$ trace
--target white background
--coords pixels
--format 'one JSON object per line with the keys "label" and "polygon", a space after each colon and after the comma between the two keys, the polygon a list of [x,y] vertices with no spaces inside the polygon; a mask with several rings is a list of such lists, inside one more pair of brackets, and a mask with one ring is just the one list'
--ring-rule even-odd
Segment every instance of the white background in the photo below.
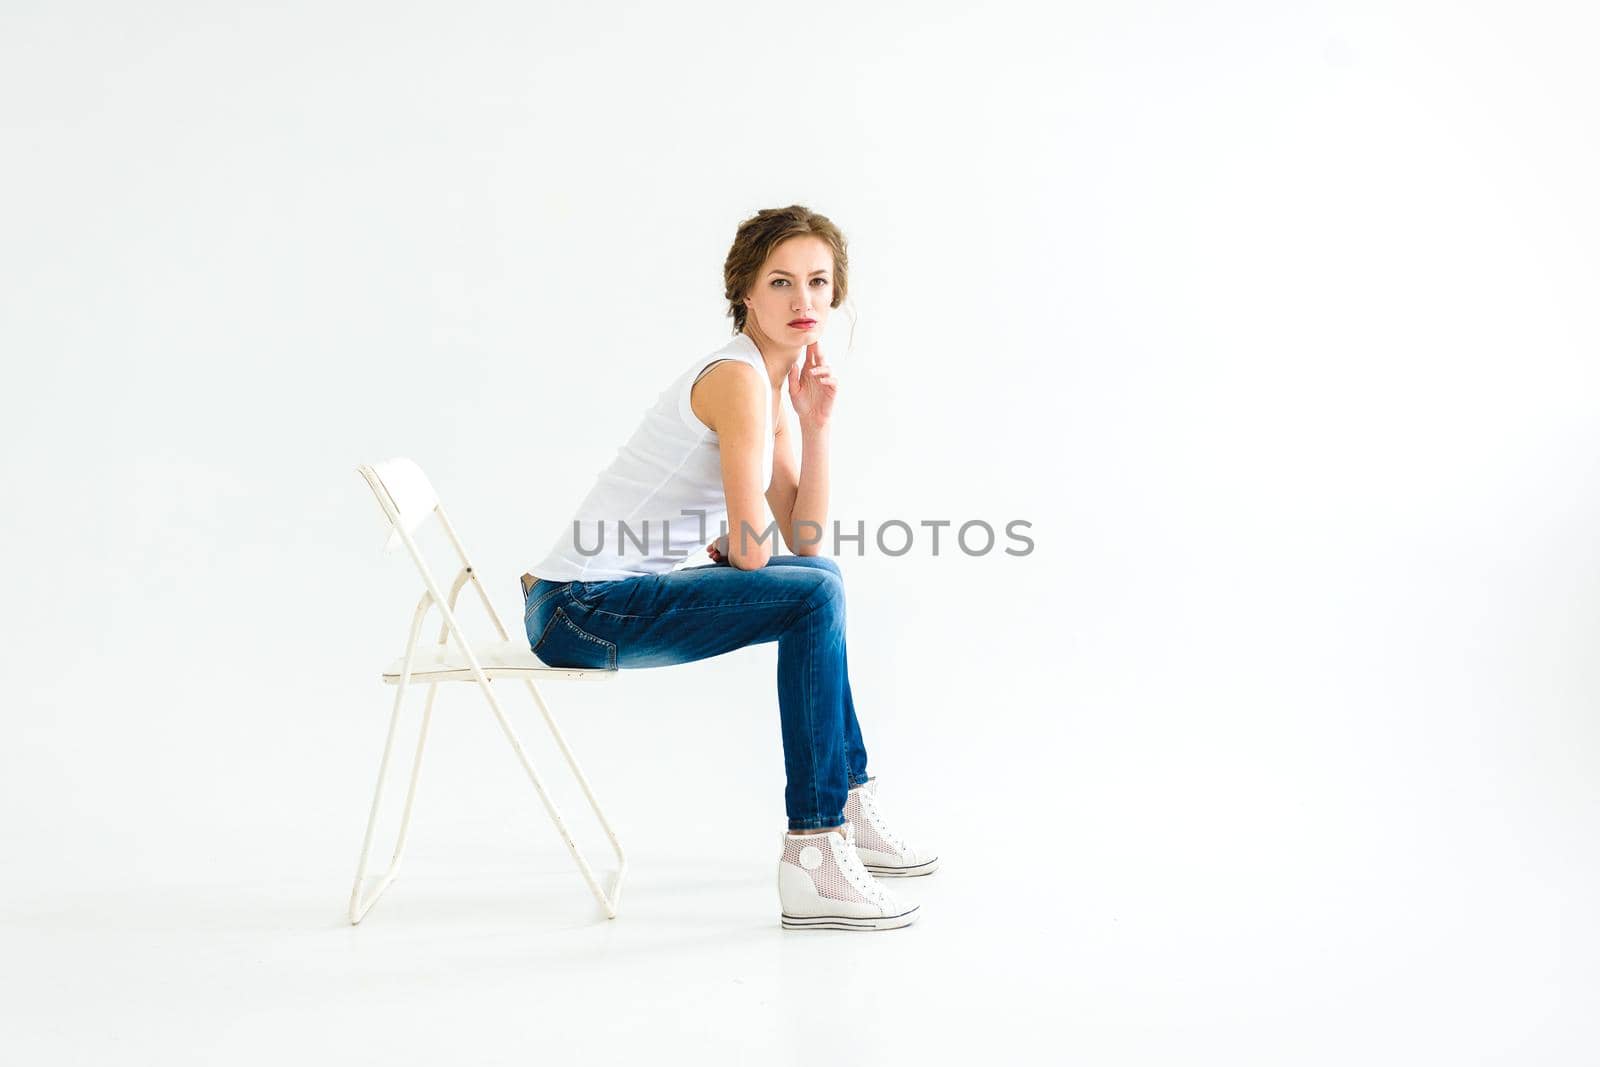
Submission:
{"label": "white background", "polygon": [[[698,4],[694,5],[7,3],[0,15],[0,350],[7,742],[0,746],[0,1033],[17,1062],[523,1061],[683,1057],[805,1064],[987,1058],[1125,1063],[1578,1063],[1596,1058],[1600,585],[1596,326],[1600,101],[1593,16],[1579,3]],[[847,554],[852,680],[886,806],[945,866],[901,891],[924,906],[917,926],[872,937],[781,932],[773,875],[784,812],[772,645],[590,687],[546,687],[633,863],[619,919],[601,919],[481,700],[467,688],[442,694],[405,874],[360,928],[342,918],[390,704],[378,672],[400,649],[419,586],[404,555],[382,556],[380,515],[354,466],[407,454],[431,475],[508,625],[518,627],[517,586],[661,387],[728,336],[720,266],[741,218],[796,201],[830,216],[848,234],[860,321],[849,356],[838,318],[824,344],[840,368],[832,510],[841,521],[1030,520],[1032,555]],[[516,721],[553,777],[526,698],[506,688]],[[559,788],[597,863],[603,842]]]}

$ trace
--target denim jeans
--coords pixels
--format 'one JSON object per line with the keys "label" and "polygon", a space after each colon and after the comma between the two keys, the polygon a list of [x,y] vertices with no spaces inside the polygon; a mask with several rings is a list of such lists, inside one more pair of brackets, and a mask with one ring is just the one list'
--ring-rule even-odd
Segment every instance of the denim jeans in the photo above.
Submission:
{"label": "denim jeans", "polygon": [[785,800],[790,831],[842,825],[848,788],[867,781],[866,757],[848,680],[843,582],[836,562],[821,556],[774,555],[760,570],[739,570],[726,562],[616,580],[535,583],[525,594],[525,626],[532,651],[549,666],[597,669],[658,667],[704,659],[755,644],[777,641],[777,690],[787,782]]}

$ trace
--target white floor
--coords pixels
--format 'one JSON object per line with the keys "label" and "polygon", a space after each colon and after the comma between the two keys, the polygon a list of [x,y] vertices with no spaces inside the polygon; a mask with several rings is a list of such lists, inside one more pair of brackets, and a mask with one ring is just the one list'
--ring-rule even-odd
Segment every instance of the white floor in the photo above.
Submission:
{"label": "white floor", "polygon": [[[684,695],[717,677],[730,693],[769,675],[771,651],[618,681],[605,691],[552,691],[631,856],[620,918],[603,920],[488,719],[461,691],[442,704],[405,872],[359,928],[343,917],[384,716],[374,683],[372,718],[336,724],[313,746],[255,738],[265,757],[301,754],[273,797],[225,791],[196,804],[186,780],[163,817],[135,825],[110,796],[63,790],[13,835],[1,928],[5,1059],[15,1063],[230,1064],[309,1062],[821,1063],[1006,1062],[1345,1064],[1590,1063],[1597,1048],[1596,869],[1583,809],[1544,819],[1556,800],[1460,761],[1449,740],[1425,742],[1358,710],[1316,739],[1303,736],[1316,701],[1292,729],[1252,713],[1261,701],[1241,693],[1229,715],[1186,717],[1125,702],[1117,715],[1078,716],[1029,747],[952,730],[950,719],[911,722],[912,700],[880,718],[884,800],[909,834],[937,843],[945,866],[931,877],[894,883],[925,912],[914,927],[885,933],[785,932],[778,926],[776,753],[708,773],[691,763],[699,730],[732,750],[775,739],[775,722],[731,722],[724,707],[687,710]],[[679,710],[670,723],[629,702],[651,694]],[[145,811],[165,785],[158,773],[131,797]],[[578,822],[593,857],[605,857],[592,825]],[[977,695],[953,679],[946,707]],[[219,832],[231,806],[243,821],[237,833]],[[557,795],[578,820],[571,789]]]}
{"label": "white floor", "polygon": [[931,1062],[1286,1063],[1559,1063],[1593,1048],[1593,959],[1560,942],[1557,920],[1530,908],[1514,930],[1484,921],[1512,887],[1417,882],[1415,873],[1298,902],[1267,902],[1258,894],[1273,865],[1172,870],[1171,880],[1115,902],[1107,881],[1057,863],[1048,875],[982,876],[972,867],[996,859],[979,838],[955,838],[949,869],[905,889],[926,911],[918,925],[878,936],[780,930],[768,864],[752,850],[703,866],[657,847],[640,850],[622,917],[608,923],[583,908],[577,881],[547,848],[535,863],[493,863],[458,850],[431,849],[359,928],[341,921],[338,884],[287,881],[80,888],[6,912],[6,1042],[15,1063],[527,1062]]}

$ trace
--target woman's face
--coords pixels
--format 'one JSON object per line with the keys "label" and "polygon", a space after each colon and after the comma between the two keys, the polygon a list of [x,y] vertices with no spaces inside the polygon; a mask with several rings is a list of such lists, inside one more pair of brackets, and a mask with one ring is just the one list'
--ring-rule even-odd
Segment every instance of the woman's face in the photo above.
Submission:
{"label": "woman's face", "polygon": [[745,302],[748,309],[745,332],[768,338],[780,346],[802,349],[820,337],[828,318],[833,297],[833,258],[829,245],[819,237],[804,235],[784,240],[769,253]]}

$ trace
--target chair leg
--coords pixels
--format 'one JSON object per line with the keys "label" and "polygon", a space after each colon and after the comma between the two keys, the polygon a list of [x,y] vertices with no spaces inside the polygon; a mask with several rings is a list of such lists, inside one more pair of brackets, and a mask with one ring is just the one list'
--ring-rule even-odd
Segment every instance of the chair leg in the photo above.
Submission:
{"label": "chair leg", "polygon": [[388,868],[371,894],[363,900],[361,893],[367,874],[368,864],[389,765],[397,734],[400,715],[409,679],[403,678],[398,686],[370,813],[349,906],[349,919],[352,924],[358,924],[398,874],[405,849],[435,697],[439,683],[431,683],[428,690],[410,779],[395,848]]}
{"label": "chair leg", "polygon": [[[617,862],[617,868],[611,877],[612,888],[605,902],[611,917],[615,917],[627,865],[626,858],[615,831],[602,810],[586,777],[583,773],[558,726],[550,709],[538,687],[529,679],[527,683],[528,689],[568,765],[579,784],[592,810],[605,832]],[[575,859],[579,858],[575,848],[568,840]]]}
{"label": "chair leg", "polygon": [[557,742],[606,832],[618,861],[618,869],[610,876],[611,888],[609,892],[602,890],[591,867],[576,844],[560,812],[546,790],[542,780],[489,685],[478,682],[496,718],[590,889],[609,919],[617,917],[626,861],[615,834],[599,807],[587,782],[578,767],[536,687],[530,680],[529,685]]}

